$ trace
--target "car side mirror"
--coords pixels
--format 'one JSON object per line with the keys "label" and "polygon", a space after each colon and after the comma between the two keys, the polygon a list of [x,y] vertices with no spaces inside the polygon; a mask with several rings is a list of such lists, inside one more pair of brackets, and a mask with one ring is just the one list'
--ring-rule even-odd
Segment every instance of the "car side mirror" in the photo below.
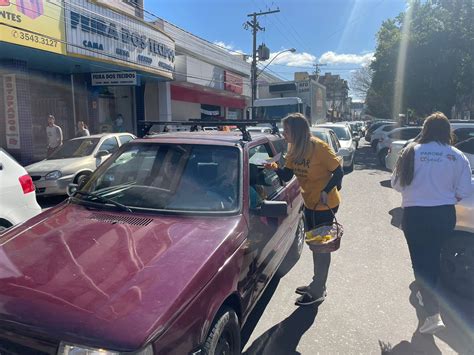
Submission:
{"label": "car side mirror", "polygon": [[107,150],[101,150],[97,152],[95,156],[97,158],[101,158],[110,154],[111,153]]}
{"label": "car side mirror", "polygon": [[79,187],[78,184],[69,183],[67,187],[67,195],[70,197],[72,197],[77,191]]}
{"label": "car side mirror", "polygon": [[344,148],[340,148],[337,153],[338,153],[339,156],[345,157],[350,156],[350,154],[349,150]]}
{"label": "car side mirror", "polygon": [[256,211],[259,216],[266,217],[274,218],[283,217],[287,216],[288,205],[286,201],[272,201],[264,200]]}

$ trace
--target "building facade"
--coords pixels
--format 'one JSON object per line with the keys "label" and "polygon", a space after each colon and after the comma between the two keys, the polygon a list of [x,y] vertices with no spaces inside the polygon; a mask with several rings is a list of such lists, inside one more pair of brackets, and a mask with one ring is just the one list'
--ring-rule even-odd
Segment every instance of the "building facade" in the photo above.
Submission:
{"label": "building facade", "polygon": [[339,121],[350,118],[350,106],[351,102],[348,95],[349,89],[347,81],[343,79],[338,75],[334,75],[330,73],[325,73],[323,76],[318,77],[318,82],[326,87],[326,103],[328,111],[327,114],[328,119],[332,121]]}
{"label": "building facade", "polygon": [[171,102],[170,119],[178,121],[193,119],[241,119],[245,117],[245,112],[250,100],[250,64],[246,62],[242,56],[233,54],[168,22],[162,20],[154,23],[175,39],[176,50],[175,80],[170,83]]}
{"label": "building facade", "polygon": [[162,30],[140,19],[140,4],[133,8],[121,1],[103,0],[91,2],[86,0],[51,0],[44,2],[39,0],[24,2],[19,5],[8,2],[0,2],[0,10],[7,15],[0,18],[0,145],[5,148],[23,164],[39,160],[46,156],[46,127],[48,115],[53,114],[66,139],[74,138],[77,121],[83,121],[89,126],[91,133],[118,131],[137,132],[137,123],[141,120],[168,115],[170,102],[169,82],[173,79],[176,55],[174,41]]}
{"label": "building facade", "polygon": [[303,101],[304,108],[303,112],[309,120],[311,124],[315,124],[325,122],[326,116],[326,89],[324,86],[317,82],[316,77],[304,72],[298,72],[294,74],[294,81],[272,81],[264,85],[259,85],[259,98],[297,97]]}

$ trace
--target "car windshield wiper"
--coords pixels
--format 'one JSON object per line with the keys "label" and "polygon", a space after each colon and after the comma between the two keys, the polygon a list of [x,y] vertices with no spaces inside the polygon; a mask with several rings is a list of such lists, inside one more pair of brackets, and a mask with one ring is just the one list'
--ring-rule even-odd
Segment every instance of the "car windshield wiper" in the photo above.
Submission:
{"label": "car windshield wiper", "polygon": [[79,190],[74,193],[76,194],[95,199],[100,202],[105,203],[109,203],[121,209],[122,210],[129,212],[133,212],[130,208],[125,205],[112,200],[112,199],[107,198],[96,194]]}

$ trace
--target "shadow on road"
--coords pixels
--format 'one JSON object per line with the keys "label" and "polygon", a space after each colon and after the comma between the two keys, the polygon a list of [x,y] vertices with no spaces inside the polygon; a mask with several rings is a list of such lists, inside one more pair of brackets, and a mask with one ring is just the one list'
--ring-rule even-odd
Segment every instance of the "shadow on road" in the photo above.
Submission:
{"label": "shadow on road", "polygon": [[355,170],[373,170],[388,171],[380,165],[376,154],[373,150],[370,145],[361,145],[355,154]]}
{"label": "shadow on road", "polygon": [[435,336],[443,341],[451,347],[456,353],[463,354],[474,354],[474,332],[473,322],[465,317],[466,313],[472,313],[472,301],[459,299],[457,296],[451,294],[445,290],[441,291],[441,314],[446,328],[435,335],[421,334],[418,330],[421,325],[424,321],[427,315],[422,307],[418,302],[416,295],[418,288],[414,281],[410,286],[411,293],[409,299],[411,304],[415,309],[418,320],[418,325],[410,341],[405,340],[394,346],[389,343],[379,341],[382,354],[408,355],[413,354],[443,354],[437,346],[435,342]]}
{"label": "shadow on road", "polygon": [[296,349],[304,333],[311,327],[314,322],[318,312],[318,306],[314,306],[312,307],[298,307],[291,315],[281,322],[275,325],[255,340],[244,354],[251,355],[261,354],[276,355],[299,354]]}
{"label": "shadow on road", "polygon": [[37,201],[39,205],[40,205],[42,209],[47,209],[55,206],[67,199],[69,197],[66,195],[62,196],[58,196],[44,197],[37,196]]}
{"label": "shadow on road", "polygon": [[386,180],[380,181],[380,185],[383,187],[388,188],[392,188],[391,184],[391,180],[389,179],[390,180]]}
{"label": "shadow on road", "polygon": [[391,221],[391,225],[396,227],[400,229],[402,228],[402,224],[403,210],[400,206],[389,211],[390,216],[392,217]]}

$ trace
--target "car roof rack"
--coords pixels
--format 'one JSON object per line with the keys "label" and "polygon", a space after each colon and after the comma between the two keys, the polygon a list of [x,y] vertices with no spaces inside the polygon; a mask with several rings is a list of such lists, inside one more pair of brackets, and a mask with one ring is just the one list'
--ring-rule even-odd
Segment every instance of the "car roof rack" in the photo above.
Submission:
{"label": "car roof rack", "polygon": [[208,127],[225,126],[236,126],[242,133],[242,141],[251,141],[252,139],[250,133],[247,129],[248,126],[256,126],[259,124],[270,124],[272,128],[271,134],[281,136],[277,124],[280,120],[212,120],[190,119],[187,121],[140,121],[137,123],[138,127],[138,133],[139,137],[143,137],[147,136],[154,125],[169,126],[167,125]]}

